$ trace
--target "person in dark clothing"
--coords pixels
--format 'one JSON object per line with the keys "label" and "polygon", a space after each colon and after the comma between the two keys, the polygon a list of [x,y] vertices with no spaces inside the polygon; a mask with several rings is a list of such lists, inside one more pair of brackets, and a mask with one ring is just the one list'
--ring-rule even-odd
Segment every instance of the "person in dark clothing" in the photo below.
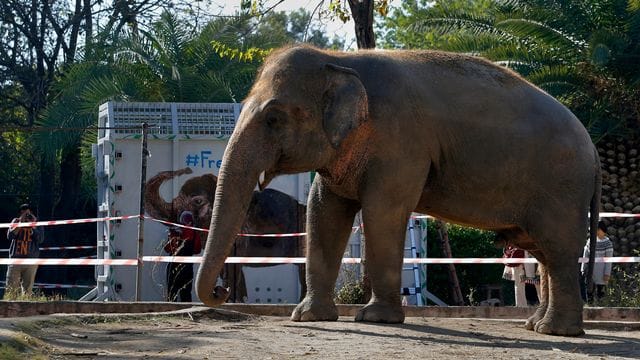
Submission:
{"label": "person in dark clothing", "polygon": [[[193,266],[189,263],[184,263],[170,262],[167,267],[167,301],[192,302],[191,294],[193,279]],[[164,247],[165,251],[174,256],[192,256],[201,252],[201,243],[200,236],[194,229],[186,228],[174,227],[169,229],[168,240]],[[189,211],[183,211],[180,215],[179,223],[188,226],[194,226],[194,219],[193,214]]]}
{"label": "person in dark clothing", "polygon": [[[9,252],[9,257],[13,259],[18,258],[39,258],[39,247],[43,240],[42,229],[32,226],[11,226],[7,232],[7,238],[10,243]],[[31,296],[38,265],[24,265],[10,264],[7,269],[5,297],[18,295],[18,290],[22,295]],[[11,224],[36,222],[37,220],[28,204],[21,205],[18,217],[13,219]]]}

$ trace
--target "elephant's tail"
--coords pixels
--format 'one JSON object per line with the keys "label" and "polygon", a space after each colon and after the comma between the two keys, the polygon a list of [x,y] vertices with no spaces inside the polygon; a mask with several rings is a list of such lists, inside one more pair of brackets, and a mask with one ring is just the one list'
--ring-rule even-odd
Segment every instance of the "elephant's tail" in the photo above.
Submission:
{"label": "elephant's tail", "polygon": [[597,151],[594,146],[595,160],[595,186],[590,205],[590,235],[589,260],[587,274],[587,289],[592,292],[593,289],[593,275],[595,260],[596,247],[600,205],[602,179],[600,159]]}

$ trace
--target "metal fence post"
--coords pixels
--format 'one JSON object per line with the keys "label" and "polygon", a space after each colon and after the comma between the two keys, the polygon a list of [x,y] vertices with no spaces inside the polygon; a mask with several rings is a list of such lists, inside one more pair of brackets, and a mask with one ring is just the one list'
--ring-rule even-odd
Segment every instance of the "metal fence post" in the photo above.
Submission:
{"label": "metal fence post", "polygon": [[147,165],[147,158],[148,154],[147,143],[148,125],[145,121],[142,125],[141,163],[140,197],[139,215],[138,222],[138,229],[137,262],[136,284],[135,301],[140,301],[141,293],[143,264],[142,260],[144,240],[144,200]]}

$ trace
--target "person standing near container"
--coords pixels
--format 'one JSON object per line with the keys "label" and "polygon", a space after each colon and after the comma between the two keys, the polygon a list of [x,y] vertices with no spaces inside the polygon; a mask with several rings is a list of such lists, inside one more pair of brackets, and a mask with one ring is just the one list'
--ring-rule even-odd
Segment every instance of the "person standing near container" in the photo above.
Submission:
{"label": "person standing near container", "polygon": [[[168,240],[164,247],[165,251],[174,256],[192,256],[201,252],[201,244],[200,235],[193,229],[189,227],[195,226],[193,213],[189,211],[184,211],[180,214],[179,223],[188,227],[179,228],[170,228],[169,233]],[[176,302],[191,302],[192,298],[191,294],[193,279],[193,266],[189,263],[182,263],[170,262],[167,267],[167,301]]]}
{"label": "person standing near container", "polygon": [[[7,233],[7,238],[10,243],[9,254],[9,258],[13,259],[22,258],[39,258],[39,248],[43,241],[42,229],[34,226],[25,226],[21,227],[11,226]],[[22,296],[31,296],[38,265],[24,265],[10,264],[7,269],[5,299],[7,296],[15,296],[19,295],[18,290]],[[24,204],[20,206],[18,217],[13,219],[11,224],[36,222],[37,220],[28,204]]]}

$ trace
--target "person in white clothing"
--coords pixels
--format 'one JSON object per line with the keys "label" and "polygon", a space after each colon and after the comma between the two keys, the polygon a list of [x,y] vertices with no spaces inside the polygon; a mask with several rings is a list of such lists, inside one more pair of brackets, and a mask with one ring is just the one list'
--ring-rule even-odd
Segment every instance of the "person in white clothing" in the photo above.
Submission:
{"label": "person in white clothing", "polygon": [[[588,288],[586,294],[583,293],[583,297],[591,301],[603,298],[605,295],[605,290],[610,278],[612,267],[612,263],[594,262],[593,278],[594,290]],[[605,223],[601,221],[598,224],[596,248],[595,257],[613,257],[613,245],[611,241],[607,236]],[[588,263],[582,263],[581,268],[582,278],[586,280],[588,272]],[[588,240],[584,248],[583,257],[589,258],[590,252],[590,241]]]}
{"label": "person in white clothing", "polygon": [[[523,264],[506,264],[503,274],[503,278],[509,280],[514,281],[515,303],[515,307],[525,307],[529,306],[526,295],[526,284],[531,284],[535,285],[536,292],[539,300],[540,296],[539,285],[539,278],[536,273],[536,263],[525,263]],[[512,258],[531,258],[531,255],[526,251],[510,246],[505,249],[505,257]]]}

